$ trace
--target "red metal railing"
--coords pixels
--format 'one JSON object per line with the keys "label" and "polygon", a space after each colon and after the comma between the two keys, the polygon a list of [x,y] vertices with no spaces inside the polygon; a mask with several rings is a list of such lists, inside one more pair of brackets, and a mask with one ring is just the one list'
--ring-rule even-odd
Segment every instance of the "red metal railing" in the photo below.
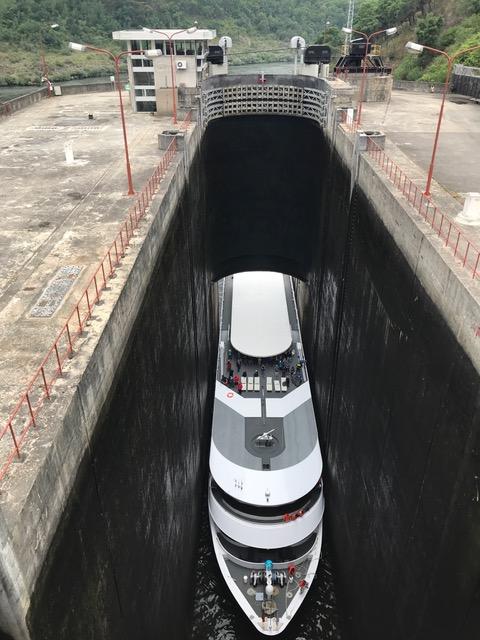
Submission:
{"label": "red metal railing", "polygon": [[190,110],[186,115],[182,123],[180,124],[180,128],[181,128],[185,130],[188,128],[192,121],[192,110]]}
{"label": "red metal railing", "polygon": [[470,270],[474,279],[480,276],[480,250],[469,240],[461,229],[433,203],[430,197],[425,196],[422,191],[384,151],[373,139],[369,138],[367,142],[367,152],[407,200],[424,219],[443,241],[445,246],[453,250],[453,254],[464,268]]}
{"label": "red metal railing", "polygon": [[342,109],[339,113],[339,123],[343,125],[349,132],[354,133],[358,130],[358,124],[354,115],[349,117],[348,113],[346,109]]}
{"label": "red metal railing", "polygon": [[12,445],[0,469],[0,480],[3,479],[14,459],[21,457],[21,449],[32,427],[38,427],[38,414],[46,400],[50,399],[53,386],[58,377],[62,375],[66,361],[73,356],[75,343],[82,334],[86,324],[92,315],[93,308],[100,299],[109,279],[113,276],[122,259],[134,233],[145,214],[149,205],[177,150],[176,140],[173,139],[159,164],[130,209],[115,238],[104,256],[66,322],[12,411],[0,433],[0,442],[7,435],[11,437]]}
{"label": "red metal railing", "polygon": [[[444,242],[445,246],[452,249],[454,256],[464,268],[470,270],[474,279],[480,276],[480,251],[458,226],[432,202],[431,198],[426,195],[385,152],[370,136],[367,140],[367,152],[408,201],[424,219]],[[352,119],[347,117],[346,111],[340,111],[340,122],[349,132],[354,133],[358,131],[358,124]]]}

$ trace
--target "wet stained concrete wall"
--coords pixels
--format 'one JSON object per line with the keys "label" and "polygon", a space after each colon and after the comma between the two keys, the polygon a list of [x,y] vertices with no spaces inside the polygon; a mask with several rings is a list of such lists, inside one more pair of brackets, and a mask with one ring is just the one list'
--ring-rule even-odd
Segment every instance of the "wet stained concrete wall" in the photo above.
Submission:
{"label": "wet stained concrete wall", "polygon": [[299,309],[325,463],[327,510],[325,522],[345,620],[345,636],[358,640],[477,639],[479,608],[480,521],[475,478],[480,464],[478,375],[362,193],[355,190],[351,200],[349,172],[317,127],[305,120],[275,116],[224,119],[209,125],[174,224],[164,248],[97,437],[78,475],[78,482],[34,595],[29,619],[34,639],[112,639],[189,638],[192,611],[193,573],[200,504],[206,475],[216,337],[215,299],[211,278],[244,269],[274,268],[306,279],[297,283]]}
{"label": "wet stained concrete wall", "polygon": [[205,155],[207,163],[207,206],[209,214],[209,251],[212,273],[216,278],[243,270],[275,270],[304,278],[310,265],[316,228],[318,224],[322,183],[317,177],[325,159],[320,150],[321,130],[304,119],[284,117],[246,116],[219,119],[210,123],[205,133]]}
{"label": "wet stained concrete wall", "polygon": [[96,431],[96,436],[79,470],[76,485],[36,587],[29,614],[29,623],[33,639],[72,640],[187,638],[191,624],[193,589],[191,577],[194,567],[203,483],[209,440],[214,367],[217,345],[217,315],[216,288],[207,271],[204,233],[197,232],[205,226],[204,183],[201,160],[198,156],[191,169],[190,180],[165,241],[112,393]]}
{"label": "wet stained concrete wall", "polygon": [[327,178],[329,184],[322,209],[330,212],[319,232],[313,266],[306,283],[297,284],[304,336],[320,423],[326,470],[327,522],[348,635],[357,640],[441,640],[453,637],[464,640],[478,639],[480,607],[480,510],[477,481],[480,458],[479,418],[480,414],[479,375],[428,296],[362,192],[355,190],[350,205],[348,172],[333,151]]}

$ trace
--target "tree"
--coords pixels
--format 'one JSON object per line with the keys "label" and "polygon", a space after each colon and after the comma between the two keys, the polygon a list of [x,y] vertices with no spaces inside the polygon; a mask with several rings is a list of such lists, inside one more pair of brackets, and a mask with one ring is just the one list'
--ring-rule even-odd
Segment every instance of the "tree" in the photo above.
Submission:
{"label": "tree", "polygon": [[422,44],[432,47],[437,48],[439,43],[439,38],[443,24],[443,18],[432,13],[428,13],[425,17],[418,20],[416,32],[417,41]]}
{"label": "tree", "polygon": [[355,28],[366,33],[370,33],[382,27],[382,12],[378,0],[365,0],[360,6],[355,19]]}

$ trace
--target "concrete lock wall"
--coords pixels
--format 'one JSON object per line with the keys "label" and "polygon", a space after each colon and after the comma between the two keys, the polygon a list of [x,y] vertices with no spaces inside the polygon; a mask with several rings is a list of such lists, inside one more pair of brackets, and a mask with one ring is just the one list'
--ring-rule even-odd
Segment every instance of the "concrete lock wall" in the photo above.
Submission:
{"label": "concrete lock wall", "polygon": [[212,272],[215,278],[246,269],[271,268],[305,278],[313,247],[310,238],[318,220],[318,205],[322,183],[318,178],[318,172],[324,160],[319,156],[315,158],[322,132],[303,118],[252,116],[242,116],[234,118],[222,118],[209,124],[205,136],[205,157],[208,169],[206,177],[207,206],[209,213],[209,252]]}
{"label": "concrete lock wall", "polygon": [[196,230],[205,226],[202,184],[202,164],[198,156],[191,166],[188,190],[171,194],[170,205],[175,207],[175,214],[162,238],[154,269],[108,403],[99,418],[95,437],[80,468],[72,495],[32,598],[29,620],[33,638],[109,638],[117,640],[145,639],[166,638],[187,638],[191,622],[193,585],[191,581],[202,492],[204,484],[207,458],[216,351],[216,290],[206,269],[205,243]]}
{"label": "concrete lock wall", "polygon": [[358,182],[349,201],[349,165],[354,155],[351,140],[339,131],[329,170],[331,189],[324,204],[331,212],[318,236],[317,250],[307,283],[298,283],[299,303],[318,412],[326,464],[327,523],[351,638],[404,640],[408,638],[473,640],[478,634],[479,609],[480,517],[476,488],[479,448],[479,360],[471,322],[479,310],[472,293],[470,277],[460,272],[448,252],[442,252],[433,232],[425,232],[418,217],[407,210],[389,182],[381,178],[365,156],[360,161]]}
{"label": "concrete lock wall", "polygon": [[42,87],[26,95],[15,98],[4,102],[0,104],[0,116],[7,116],[31,105],[47,97],[47,87]]}
{"label": "concrete lock wall", "polygon": [[[216,346],[210,338],[215,329],[214,296],[206,270],[203,243],[188,244],[203,214],[199,155],[191,172],[190,191],[185,190],[187,174],[200,139],[198,128],[191,136],[184,155],[179,154],[150,209],[148,223],[141,226],[140,242],[130,249],[112,285],[113,293],[105,292],[104,304],[114,303],[110,313],[103,314],[97,309],[66,379],[67,387],[44,412],[44,418],[55,428],[44,435],[45,446],[37,442],[36,456],[29,456],[29,488],[24,486],[23,503],[15,502],[9,520],[0,522],[2,553],[2,584],[1,621],[3,630],[15,638],[135,637],[139,613],[144,605],[145,638],[154,637],[150,625],[157,629],[163,624],[153,615],[155,595],[145,583],[131,595],[133,584],[143,580],[134,571],[157,566],[153,580],[165,584],[167,574],[179,576],[187,609],[192,595],[184,574],[191,566],[194,541],[189,529],[199,517],[190,501],[201,467],[199,436],[205,423],[203,413],[208,406],[209,378]],[[123,413],[109,423],[101,406],[117,407],[115,395],[111,395],[122,360],[133,360],[132,379],[120,396],[145,407],[144,398],[157,397],[164,409],[122,424]],[[144,306],[146,291],[151,301],[147,327],[140,330],[144,344],[125,347],[137,316]],[[164,444],[174,437],[175,445],[166,448],[177,459],[176,471],[164,457]],[[171,548],[179,534],[184,538],[176,541],[182,550],[170,566]],[[163,502],[156,512],[148,501]],[[124,520],[116,527],[110,528],[116,517]],[[180,598],[178,584],[171,598]],[[161,264],[149,286],[156,263]],[[161,526],[151,524],[157,516]],[[196,219],[189,215],[195,207]],[[188,625],[188,614],[181,622]],[[184,425],[190,430],[185,438]],[[12,487],[4,487],[7,496]]]}

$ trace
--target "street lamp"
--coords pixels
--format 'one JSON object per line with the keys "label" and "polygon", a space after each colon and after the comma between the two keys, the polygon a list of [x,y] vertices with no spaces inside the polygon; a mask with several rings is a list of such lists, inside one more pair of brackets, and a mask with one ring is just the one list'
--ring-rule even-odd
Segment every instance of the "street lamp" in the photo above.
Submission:
{"label": "street lamp", "polygon": [[[49,72],[46,60],[45,53],[44,37],[45,33],[42,29],[40,32],[40,60],[42,68],[42,83],[44,80],[47,84],[47,97],[51,97],[51,83],[49,79]],[[59,28],[59,23],[49,24],[49,28],[54,30]]]}
{"label": "street lamp", "polygon": [[326,19],[324,27],[323,40],[324,45],[326,42],[326,37],[327,31],[331,23],[328,19],[327,21]]}
{"label": "street lamp", "polygon": [[343,26],[342,31],[347,34],[355,33],[361,35],[366,39],[365,46],[365,51],[363,61],[363,67],[362,76],[359,94],[359,101],[356,124],[360,125],[361,121],[362,107],[366,81],[366,77],[367,59],[370,41],[373,37],[384,33],[388,36],[391,36],[397,33],[397,27],[393,27],[377,31],[369,35],[363,32],[350,28],[344,27]]}
{"label": "street lamp", "polygon": [[[305,39],[300,36],[293,36],[290,41],[290,48],[295,50],[294,65],[294,75],[297,75],[297,69],[299,54],[300,53],[305,50],[306,44]],[[301,55],[300,56],[300,62],[301,60]]]}
{"label": "street lamp", "polygon": [[124,111],[120,78],[120,58],[125,55],[146,54],[152,57],[162,53],[155,50],[143,51],[145,50],[123,51],[117,55],[107,50],[87,45],[71,42],[68,43],[71,50],[80,52],[91,51],[105,55],[109,57],[114,61],[115,67],[115,80],[118,92],[121,119],[123,134],[124,146],[128,185],[128,195],[134,195],[135,191],[133,187],[130,164],[128,146],[126,126]]}
{"label": "street lamp", "polygon": [[177,116],[176,95],[175,91],[176,85],[176,76],[173,59],[173,38],[182,33],[194,33],[198,29],[197,25],[197,21],[195,21],[193,26],[185,29],[178,30],[169,35],[161,30],[142,27],[145,32],[157,33],[165,37],[169,43],[170,59],[171,73],[172,89],[173,111],[173,123],[177,125]]}
{"label": "street lamp", "polygon": [[480,44],[460,51],[451,56],[447,52],[424,45],[418,44],[414,42],[408,42],[405,46],[409,52],[418,53],[422,53],[425,49],[435,54],[443,55],[447,59],[448,63],[447,72],[443,90],[441,106],[437,122],[436,132],[428,174],[426,186],[424,193],[427,197],[431,195],[430,189],[433,175],[434,165],[443,115],[445,102],[449,86],[454,61],[460,56],[469,52],[480,49]]}

